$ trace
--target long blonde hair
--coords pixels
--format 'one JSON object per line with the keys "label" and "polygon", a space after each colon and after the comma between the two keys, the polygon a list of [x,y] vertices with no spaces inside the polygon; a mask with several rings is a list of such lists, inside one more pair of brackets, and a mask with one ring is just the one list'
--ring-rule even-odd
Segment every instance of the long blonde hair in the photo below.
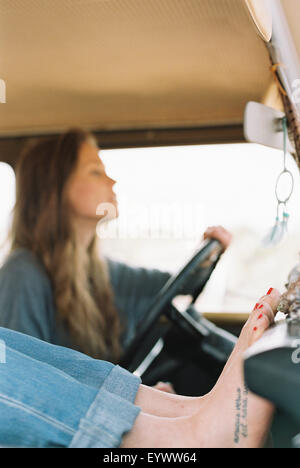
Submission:
{"label": "long blonde hair", "polygon": [[92,357],[117,361],[120,355],[120,340],[121,326],[118,313],[115,308],[106,265],[99,255],[98,245],[96,234],[86,250],[76,240],[70,221],[69,210],[64,191],[65,185],[76,165],[80,148],[83,143],[92,139],[91,135],[79,129],[72,129],[59,137],[46,139],[32,144],[26,147],[20,157],[16,169],[16,202],[11,233],[12,249],[27,248],[41,261],[51,281],[57,313],[56,319],[61,321],[68,329],[75,346]]}

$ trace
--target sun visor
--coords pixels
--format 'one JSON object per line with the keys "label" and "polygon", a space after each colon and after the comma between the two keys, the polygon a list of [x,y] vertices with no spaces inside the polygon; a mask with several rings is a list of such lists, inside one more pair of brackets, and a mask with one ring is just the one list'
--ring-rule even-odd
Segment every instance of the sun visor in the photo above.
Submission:
{"label": "sun visor", "polygon": [[270,0],[245,0],[245,3],[255,25],[258,33],[262,37],[265,42],[270,42],[272,35],[272,12],[271,7]]}

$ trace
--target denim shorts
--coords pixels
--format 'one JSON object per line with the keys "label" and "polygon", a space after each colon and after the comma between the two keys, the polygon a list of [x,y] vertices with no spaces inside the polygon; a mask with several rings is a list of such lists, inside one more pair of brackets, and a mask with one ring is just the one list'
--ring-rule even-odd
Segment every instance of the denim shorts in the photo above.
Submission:
{"label": "denim shorts", "polygon": [[81,353],[67,348],[56,346],[8,329],[0,328],[0,338],[2,354],[0,361],[0,446],[11,447],[92,447],[106,448],[119,447],[125,434],[130,431],[140,411],[134,403],[141,380],[123,369],[108,362],[93,359]]}

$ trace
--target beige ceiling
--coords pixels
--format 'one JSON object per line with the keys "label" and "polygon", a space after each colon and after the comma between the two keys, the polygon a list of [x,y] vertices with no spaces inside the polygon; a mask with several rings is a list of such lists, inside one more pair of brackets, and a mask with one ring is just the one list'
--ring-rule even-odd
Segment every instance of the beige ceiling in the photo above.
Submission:
{"label": "beige ceiling", "polygon": [[[199,126],[238,123],[242,121],[245,104],[250,100],[261,100],[270,84],[269,59],[263,43],[256,33],[243,0],[0,0],[0,77],[6,81],[8,103],[0,105],[0,135],[20,135],[45,133],[59,131],[75,124],[94,130]],[[290,7],[291,20],[296,24]]]}

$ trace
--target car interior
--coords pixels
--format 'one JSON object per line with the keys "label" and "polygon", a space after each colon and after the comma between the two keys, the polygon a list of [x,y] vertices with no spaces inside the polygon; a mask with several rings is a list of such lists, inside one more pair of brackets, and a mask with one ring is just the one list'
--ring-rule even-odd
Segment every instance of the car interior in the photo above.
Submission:
{"label": "car interior", "polygon": [[[56,136],[72,127],[80,127],[93,132],[102,150],[252,143],[284,151],[284,143],[300,169],[300,8],[298,0],[99,0],[8,1],[0,0],[0,97],[0,160],[15,168],[21,150],[28,140]],[[194,305],[222,258],[222,247],[218,241],[210,240],[203,243],[180,270],[174,274],[153,300],[145,321],[140,326],[135,337],[123,354],[120,365],[142,378],[143,384],[152,385],[161,380],[171,381],[177,393],[192,396],[208,393],[217,380],[247,318],[244,310],[237,314],[218,312],[213,314],[199,313]],[[276,322],[245,356],[245,378],[250,390],[275,403],[277,408],[272,429],[273,447],[300,447],[300,368],[291,358],[297,337],[300,341],[300,313]],[[190,298],[187,308],[178,308],[175,300],[177,296],[185,295],[187,290]],[[285,142],[283,122],[286,122],[288,135]]]}

